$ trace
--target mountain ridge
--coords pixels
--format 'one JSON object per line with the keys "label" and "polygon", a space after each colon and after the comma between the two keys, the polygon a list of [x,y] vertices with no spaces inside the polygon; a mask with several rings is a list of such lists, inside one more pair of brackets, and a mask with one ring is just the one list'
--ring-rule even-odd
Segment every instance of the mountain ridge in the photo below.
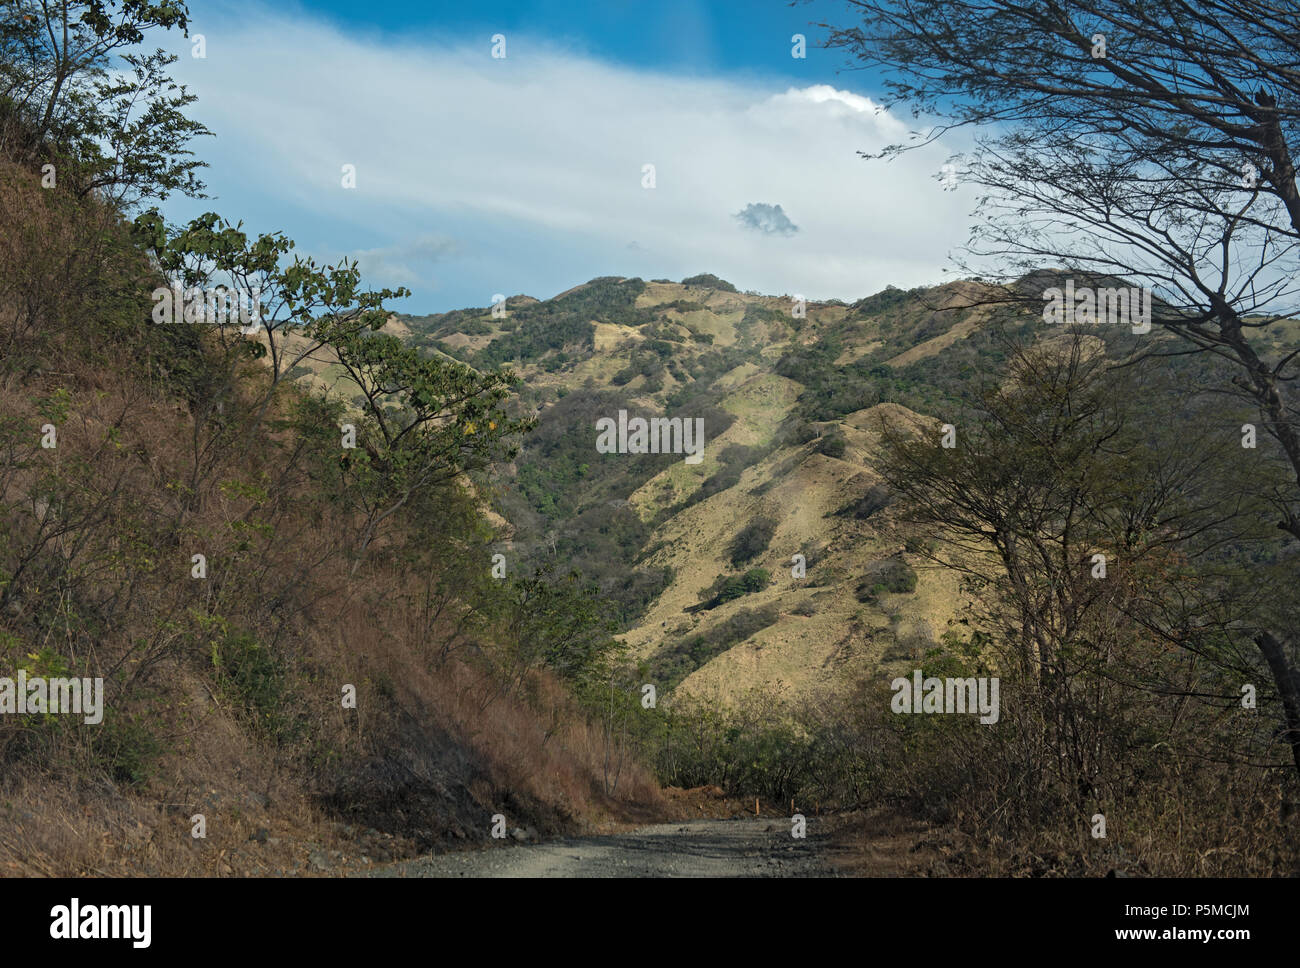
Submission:
{"label": "mountain ridge", "polygon": [[[587,540],[586,533],[634,532],[617,549],[625,566],[624,583],[659,574],[623,614],[621,637],[649,677],[680,691],[732,702],[754,687],[791,699],[812,699],[844,684],[844,673],[915,658],[960,610],[955,578],[907,553],[886,507],[862,518],[843,513],[883,484],[872,468],[881,417],[937,428],[940,420],[890,400],[869,403],[832,419],[808,420],[809,382],[797,373],[800,354],[834,347],[826,373],[848,363],[883,368],[877,382],[978,333],[993,315],[980,298],[994,295],[985,284],[968,280],[905,291],[891,287],[851,304],[736,291],[722,280],[710,286],[601,276],[543,301],[513,295],[494,313],[492,307],[399,318],[413,344],[479,366],[502,357],[490,348],[513,340],[511,365],[523,379],[525,404],[538,412],[543,445],[530,441],[499,483],[493,507],[512,528],[503,552],[529,560],[564,559],[565,530],[578,567],[609,585],[610,543]],[[595,454],[593,415],[614,416],[619,408],[634,414],[711,418],[701,464],[661,456],[611,455],[626,465],[592,473],[592,466],[612,461]],[[880,562],[898,559],[916,574],[915,587],[864,601],[858,587]],[[704,610],[698,606],[711,585],[759,567],[769,575],[765,586]],[[565,494],[592,488],[568,508],[529,502],[529,476],[540,466],[555,472],[546,479]],[[767,543],[749,560],[735,565],[727,549],[754,520],[774,522]],[[563,339],[528,332],[534,320],[558,318]],[[582,446],[554,449],[545,440],[552,428],[568,439],[590,437]],[[804,578],[794,578],[800,553],[807,564]],[[587,394],[595,408],[567,404]],[[576,464],[578,476],[570,481],[562,466]]]}

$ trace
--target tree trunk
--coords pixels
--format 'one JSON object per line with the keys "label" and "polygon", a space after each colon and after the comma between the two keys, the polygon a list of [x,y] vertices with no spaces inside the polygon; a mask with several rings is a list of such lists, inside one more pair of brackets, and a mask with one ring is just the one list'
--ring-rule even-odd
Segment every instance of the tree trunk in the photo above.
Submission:
{"label": "tree trunk", "polygon": [[1255,641],[1268,664],[1282,701],[1286,728],[1283,735],[1291,748],[1298,773],[1300,773],[1300,676],[1289,662],[1281,642],[1266,630],[1256,637]]}

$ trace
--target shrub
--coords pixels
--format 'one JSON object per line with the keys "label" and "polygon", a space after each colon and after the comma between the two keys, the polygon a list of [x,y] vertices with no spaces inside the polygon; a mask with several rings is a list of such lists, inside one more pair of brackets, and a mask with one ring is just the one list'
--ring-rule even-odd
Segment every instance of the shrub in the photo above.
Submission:
{"label": "shrub", "polygon": [[815,427],[808,421],[802,418],[796,418],[790,426],[788,433],[788,442],[792,445],[799,446],[818,438],[818,433]]}
{"label": "shrub", "polygon": [[887,507],[891,503],[892,497],[887,489],[879,485],[873,485],[859,498],[851,502],[835,512],[837,516],[848,516],[858,520],[865,520]]}
{"label": "shrub", "polygon": [[300,723],[289,701],[285,668],[270,649],[245,632],[230,632],[221,643],[212,643],[211,660],[218,689],[225,699],[242,712],[250,729],[278,745],[294,738]]}
{"label": "shrub", "polygon": [[736,286],[710,273],[703,273],[682,279],[682,285],[690,287],[710,288],[733,293],[737,292]]}
{"label": "shrub", "polygon": [[767,549],[777,528],[777,521],[767,517],[759,517],[744,527],[733,539],[728,550],[730,560],[733,566],[738,566],[756,557]]}
{"label": "shrub", "polygon": [[842,458],[846,451],[847,442],[841,434],[833,433],[822,438],[816,448],[816,452],[832,458]]}
{"label": "shrub", "polygon": [[859,602],[873,602],[883,593],[910,593],[916,590],[917,576],[914,570],[900,558],[891,558],[882,563],[871,573],[860,580],[855,593]]}
{"label": "shrub", "polygon": [[704,610],[710,610],[737,598],[760,591],[768,586],[771,576],[767,569],[753,568],[738,576],[721,576],[707,589],[701,595]]}
{"label": "shrub", "polygon": [[741,609],[706,632],[692,637],[661,653],[652,663],[652,671],[656,678],[670,688],[715,657],[777,621],[780,615],[774,605],[759,609]]}
{"label": "shrub", "polygon": [[140,787],[158,772],[158,761],[166,747],[161,737],[161,718],[156,721],[144,714],[120,713],[110,708],[106,710],[103,722],[94,735],[93,755],[100,765],[105,768],[114,781],[128,787]]}

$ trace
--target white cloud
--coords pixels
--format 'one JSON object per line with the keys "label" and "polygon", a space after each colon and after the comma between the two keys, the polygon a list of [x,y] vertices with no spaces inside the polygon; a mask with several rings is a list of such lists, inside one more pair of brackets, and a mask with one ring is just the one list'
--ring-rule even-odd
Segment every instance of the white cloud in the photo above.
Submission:
{"label": "white cloud", "polygon": [[792,235],[798,232],[798,226],[791,221],[780,204],[773,205],[765,203],[751,203],[734,216],[746,228],[766,234]]}
{"label": "white cloud", "polygon": [[[906,138],[906,126],[858,94],[821,85],[775,92],[761,84],[656,74],[593,61],[511,37],[507,60],[491,59],[489,38],[472,47],[348,36],[324,22],[240,6],[205,19],[208,59],[178,62],[178,75],[200,96],[193,113],[219,135],[200,147],[214,163],[207,180],[219,189],[226,207],[252,196],[263,198],[287,234],[317,233],[313,250],[355,244],[388,283],[411,285],[437,262],[449,277],[446,293],[472,279],[473,291],[528,292],[543,297],[610,270],[652,278],[710,271],[750,289],[853,299],[885,287],[937,281],[949,251],[964,238],[969,195],[943,192],[935,177],[948,154],[940,147],[919,150],[891,163],[863,161],[856,153]],[[800,219],[796,236],[743,231],[733,216],[754,199],[776,198]],[[411,255],[430,235],[457,238],[457,250]],[[340,187],[343,164],[356,165],[356,190]],[[642,188],[642,165],[656,167],[656,188]]]}
{"label": "white cloud", "polygon": [[[343,253],[348,257],[356,260],[362,273],[362,278],[379,287],[395,288],[401,286],[412,288],[430,283],[436,271],[435,266],[446,261],[459,251],[459,246],[454,240],[432,236],[425,236],[404,243]],[[325,256],[323,262],[334,263],[341,255]]]}

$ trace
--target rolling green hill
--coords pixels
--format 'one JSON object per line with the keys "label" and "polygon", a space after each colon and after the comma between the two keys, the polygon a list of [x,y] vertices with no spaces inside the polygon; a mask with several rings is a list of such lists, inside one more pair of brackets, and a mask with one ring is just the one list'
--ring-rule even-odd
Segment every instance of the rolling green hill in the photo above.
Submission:
{"label": "rolling green hill", "polygon": [[[971,280],[909,291],[891,288],[853,303],[810,303],[799,312],[791,297],[741,292],[707,274],[684,281],[598,278],[545,301],[515,295],[500,306],[394,319],[413,345],[486,369],[509,364],[523,379],[522,406],[540,415],[538,429],[524,440],[519,457],[487,492],[512,535],[503,550],[514,568],[552,560],[597,580],[649,682],[727,702],[756,687],[790,698],[807,698],[841,686],[848,674],[881,664],[914,662],[961,610],[954,574],[927,565],[906,546],[926,536],[908,534],[894,519],[882,482],[873,470],[881,418],[935,424],[951,418],[982,377],[997,372],[1006,357],[1000,339],[1041,331],[1041,318],[995,304],[1006,292]],[[624,410],[631,416],[702,418],[706,439],[701,462],[689,464],[678,454],[598,453],[596,422]],[[715,591],[757,569],[767,576],[730,598]],[[892,573],[912,576],[901,583],[880,583],[873,576]],[[736,542],[748,528],[749,546],[737,555]]]}

